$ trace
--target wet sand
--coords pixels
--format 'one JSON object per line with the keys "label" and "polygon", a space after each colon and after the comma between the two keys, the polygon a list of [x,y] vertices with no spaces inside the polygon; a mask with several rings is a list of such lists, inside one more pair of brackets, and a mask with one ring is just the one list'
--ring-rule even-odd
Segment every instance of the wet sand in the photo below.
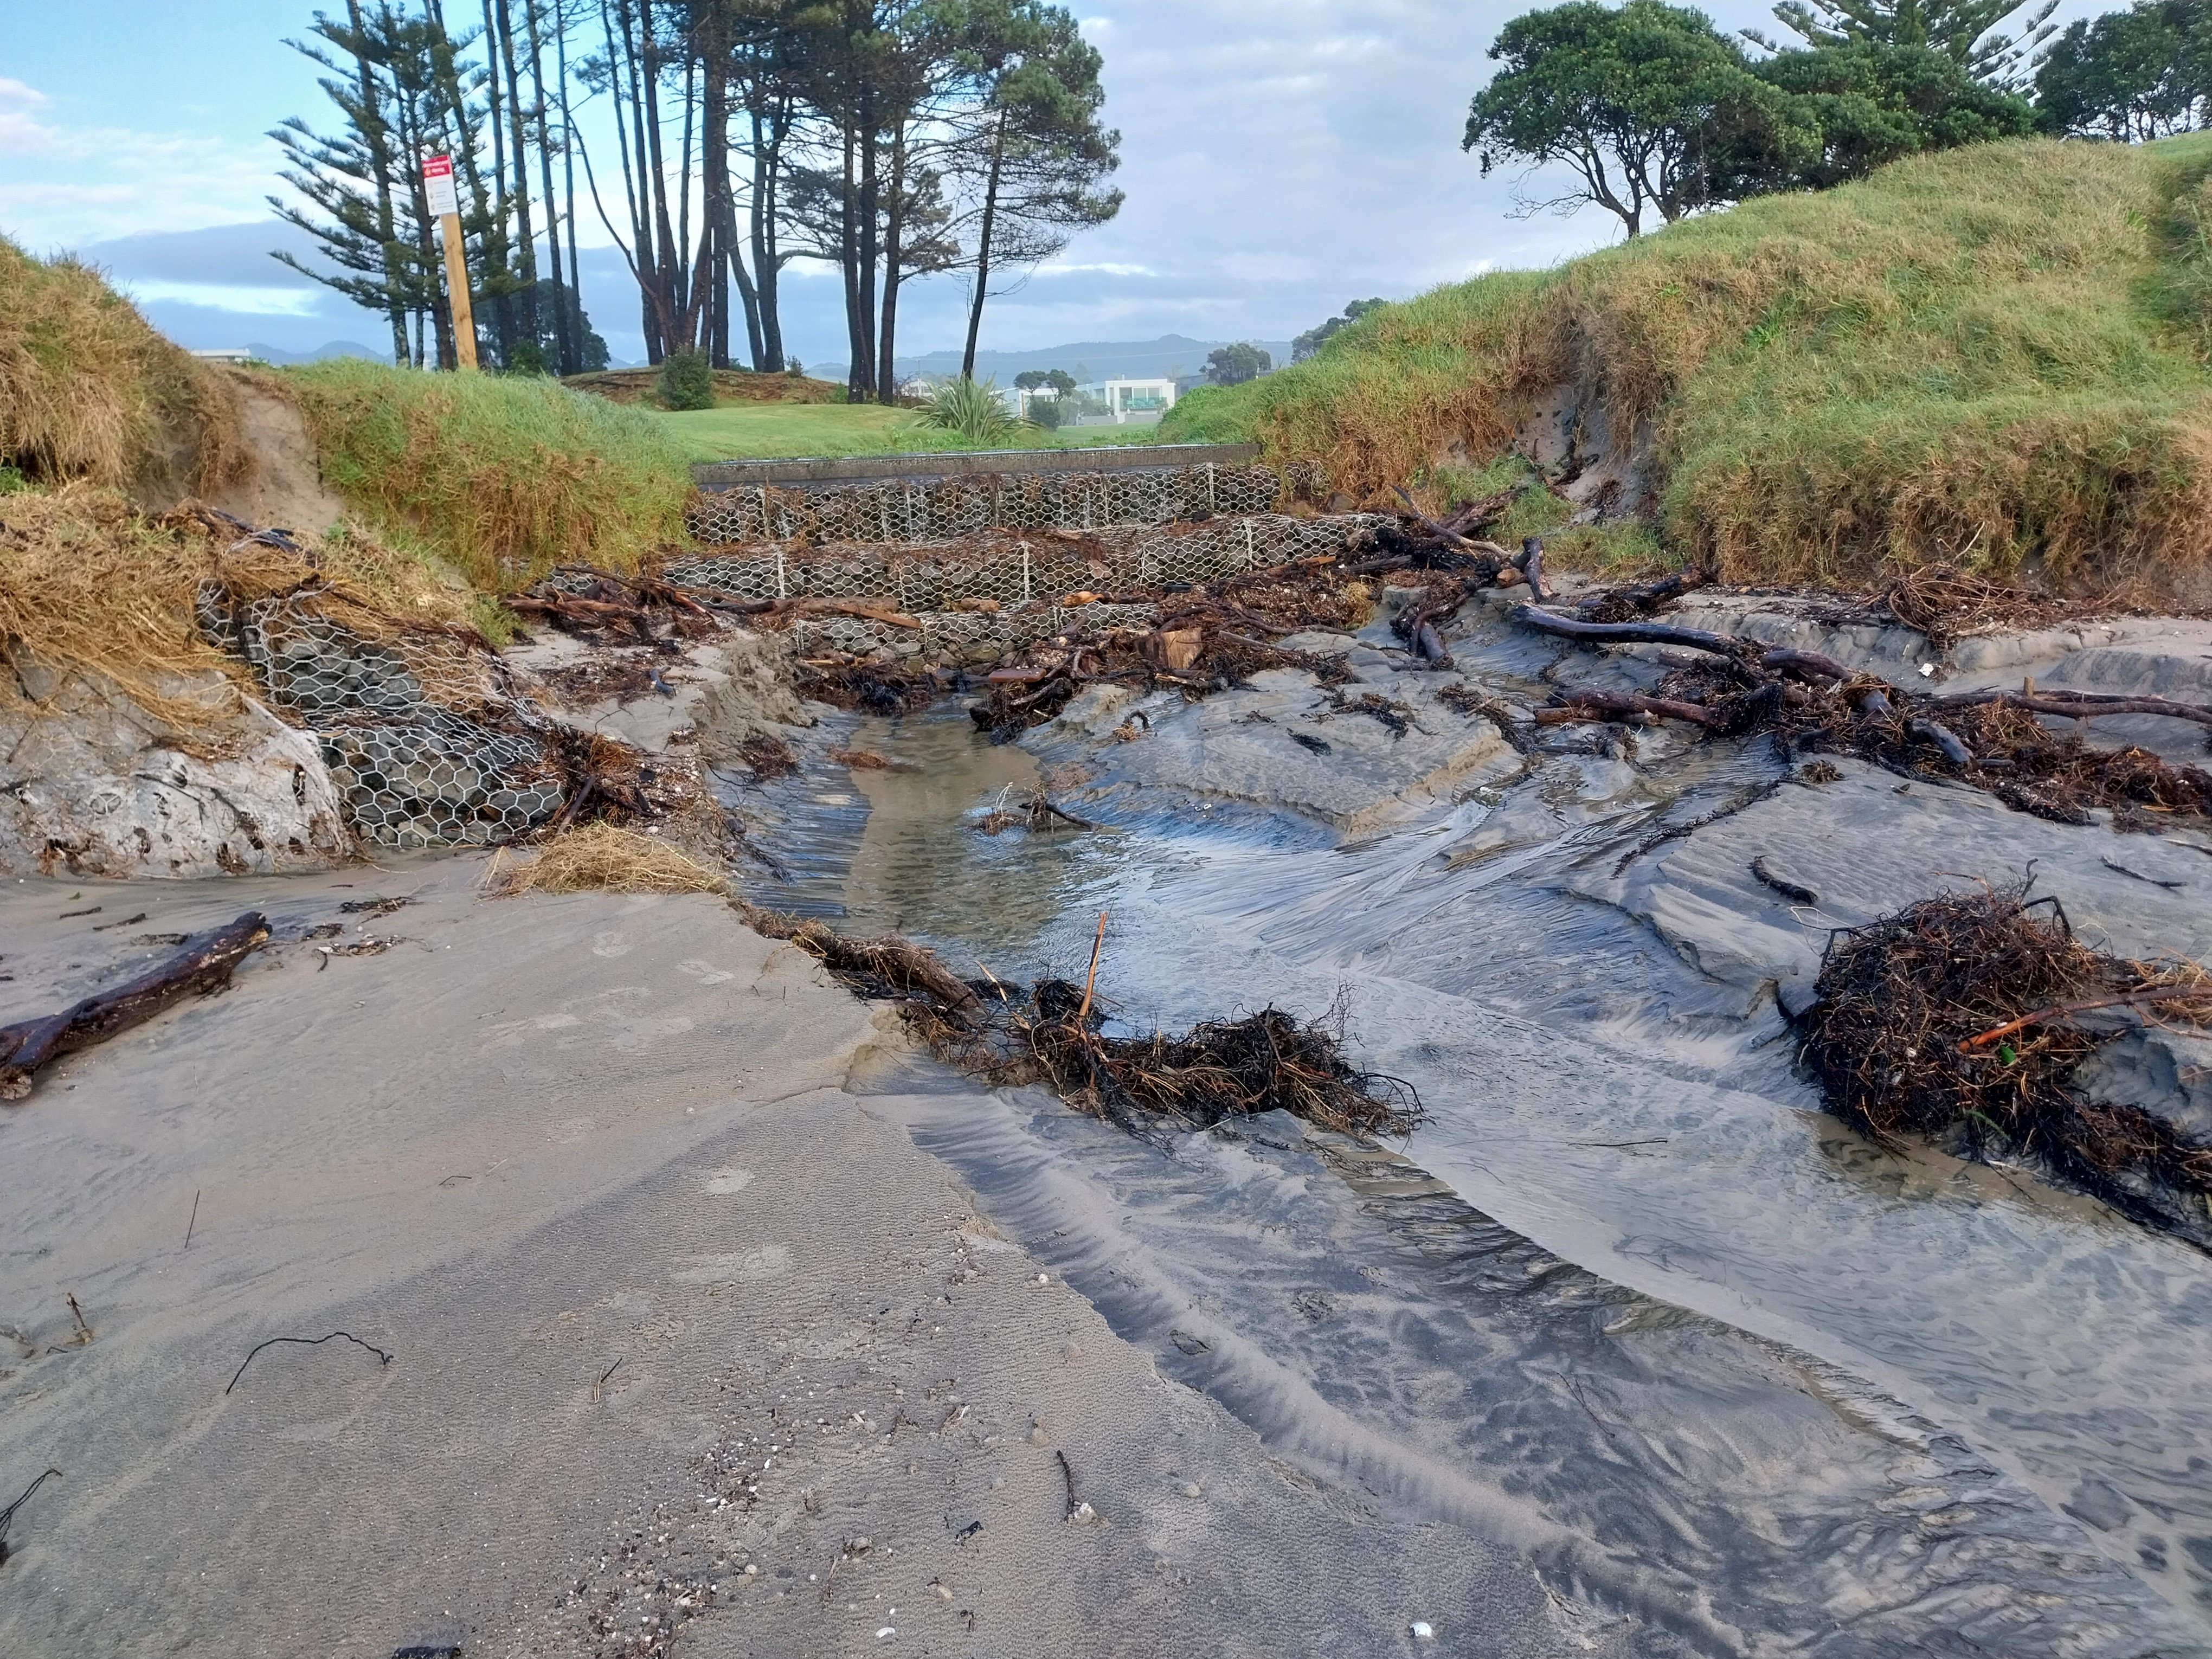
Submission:
{"label": "wet sand", "polygon": [[[348,928],[404,938],[383,956],[330,959],[298,943],[253,960],[234,987],[64,1063],[1,1119],[0,1345],[0,1483],[63,1467],[15,1519],[0,1579],[0,1649],[32,1653],[729,1653],[2202,1654],[2212,1528],[2203,1498],[2205,1258],[2010,1173],[1876,1152],[1822,1116],[1779,1039],[1826,928],[2034,858],[2077,920],[2125,949],[2205,949],[2194,844],[2057,826],[1847,763],[1841,783],[1784,786],[1762,751],[1650,732],[1630,754],[1565,732],[1523,767],[1486,726],[1420,702],[1412,746],[1281,672],[1196,707],[1155,698],[1152,738],[1113,744],[1121,699],[992,750],[954,708],[894,723],[835,716],[799,734],[805,770],[768,788],[723,784],[789,868],[755,896],[928,938],[964,973],[1079,970],[1100,907],[1115,917],[1101,986],[1127,1020],[1173,1025],[1271,1001],[1312,1013],[1349,987],[1361,1058],[1417,1080],[1437,1115],[1399,1156],[1272,1121],[1150,1145],[1030,1091],[986,1092],[913,1055],[894,1025],[709,899],[477,898],[473,857],[273,881],[0,889],[0,1014],[55,1007],[147,950],[128,941],[266,908],[283,933],[378,892],[417,902]],[[960,817],[1039,775],[1106,827],[1095,835],[976,836]],[[1490,622],[1454,648],[1486,690],[1527,697],[1562,653]],[[1745,873],[1760,851],[1823,890],[1800,916]],[[1652,830],[1747,800],[1734,817],[1638,854]],[[1372,629],[1356,665],[1386,692],[1407,684]],[[2076,651],[2070,669],[2103,685],[2149,667]],[[848,773],[827,754],[848,744],[913,769]],[[1569,666],[1633,685],[1639,660],[1614,655]]]}
{"label": "wet sand", "polygon": [[[63,1468],[15,1518],[0,1605],[0,1650],[28,1656],[155,1653],[369,1656],[457,1642],[465,1653],[607,1655],[657,1651],[672,1623],[696,1654],[1290,1652],[1306,1644],[1391,1652],[1420,1618],[1465,1650],[1538,1655],[1589,1651],[1582,1623],[1503,1539],[1375,1510],[1301,1476],[1214,1401],[1168,1382],[1067,1284],[976,1213],[958,1181],[892,1120],[912,1081],[888,1066],[879,1020],[797,952],[754,937],[714,899],[474,898],[472,859],[309,880],[100,889],[25,881],[0,892],[10,1006],[46,1006],[117,954],[61,910],[126,898],[150,931],[187,930],[259,903],[278,921],[333,917],[343,899],[411,892],[415,904],[368,927],[405,936],[389,953],[321,965],[312,944],[270,951],[234,987],[64,1063],[0,1120],[0,1316],[23,1336],[0,1359],[6,1479]],[[392,1355],[389,1364],[344,1340],[249,1353],[267,1338],[341,1330]],[[75,1345],[66,1293],[77,1296],[94,1336]]]}

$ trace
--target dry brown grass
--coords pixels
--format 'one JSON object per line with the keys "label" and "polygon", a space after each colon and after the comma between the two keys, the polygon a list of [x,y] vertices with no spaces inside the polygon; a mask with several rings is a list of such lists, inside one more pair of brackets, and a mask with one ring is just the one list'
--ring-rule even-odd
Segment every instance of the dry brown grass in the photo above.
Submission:
{"label": "dry brown grass", "polygon": [[40,483],[89,480],[163,502],[185,491],[210,492],[251,471],[234,398],[221,374],[161,337],[94,270],[68,258],[40,262],[0,238],[0,461]]}
{"label": "dry brown grass", "polygon": [[152,519],[140,514],[116,490],[76,483],[53,492],[29,491],[0,496],[0,657],[21,659],[59,674],[89,674],[111,684],[150,714],[184,731],[228,718],[240,708],[246,669],[202,638],[193,621],[193,600],[201,580],[217,578],[240,599],[318,585],[318,608],[373,638],[407,627],[459,622],[462,596],[432,580],[419,564],[358,533],[304,544],[305,556],[216,532],[188,509]]}
{"label": "dry brown grass", "polygon": [[483,890],[489,896],[507,897],[532,891],[561,894],[589,891],[661,894],[705,893],[728,895],[733,890],[726,878],[657,836],[604,823],[593,823],[562,831],[521,855],[501,849],[487,870]]}

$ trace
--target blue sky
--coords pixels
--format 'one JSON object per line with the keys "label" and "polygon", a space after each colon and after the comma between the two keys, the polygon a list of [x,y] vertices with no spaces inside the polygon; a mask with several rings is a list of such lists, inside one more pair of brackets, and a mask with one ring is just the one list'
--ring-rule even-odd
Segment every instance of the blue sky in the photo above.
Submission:
{"label": "blue sky", "polygon": [[[1499,24],[1528,6],[1482,0],[1096,0],[1076,8],[1105,58],[1109,118],[1122,131],[1124,211],[987,310],[983,344],[1003,349],[1164,334],[1284,340],[1364,295],[1401,297],[1487,269],[1546,264],[1613,239],[1611,216],[1513,218],[1510,179],[1485,179],[1457,147],[1468,99],[1489,75],[1484,52]],[[263,197],[283,190],[267,130],[290,114],[327,121],[315,67],[282,44],[310,24],[314,7],[300,0],[111,0],[98,8],[7,0],[0,41],[0,231],[36,253],[72,249],[106,266],[161,327],[190,346],[267,343],[300,351],[343,337],[374,344],[388,337],[376,319],[266,257],[299,239],[272,221]],[[802,358],[828,363],[845,354],[837,285],[825,266],[799,264],[787,287],[787,331]],[[586,224],[586,306],[619,357],[641,356],[634,292],[617,252]],[[957,279],[934,278],[908,290],[901,341],[916,353],[958,343],[963,312]],[[1724,27],[1771,24],[1767,5],[1729,0],[1706,9]],[[2069,0],[2061,19],[2106,8]],[[447,0],[450,20],[470,14],[469,0]]]}

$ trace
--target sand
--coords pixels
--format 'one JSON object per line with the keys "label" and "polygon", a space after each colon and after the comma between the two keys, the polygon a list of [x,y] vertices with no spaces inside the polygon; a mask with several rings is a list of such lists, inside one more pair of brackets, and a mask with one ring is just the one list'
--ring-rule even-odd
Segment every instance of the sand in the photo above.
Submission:
{"label": "sand", "polygon": [[[714,899],[475,898],[468,859],[333,878],[81,890],[30,880],[0,892],[8,1008],[49,1006],[130,951],[87,930],[143,908],[147,932],[181,931],[262,905],[281,933],[369,894],[414,894],[410,908],[347,930],[404,938],[385,955],[325,960],[312,940],[264,951],[222,997],[193,1003],[52,1070],[0,1126],[0,1320],[22,1334],[0,1359],[1,1482],[60,1467],[10,1529],[0,1643],[8,1653],[386,1656],[415,1644],[499,1654],[614,1655],[684,1620],[686,1654],[1287,1652],[1308,1642],[1389,1652],[1417,1617],[1496,1654],[1589,1651],[1523,1559],[1496,1538],[1363,1510],[1278,1462],[1220,1405],[1164,1379],[1084,1298],[976,1213],[950,1171],[890,1119],[903,1089],[879,1020],[797,952],[752,936]],[[392,1354],[389,1363],[345,1340],[249,1353],[265,1339],[340,1330]],[[72,1292],[94,1334],[73,1343]]]}

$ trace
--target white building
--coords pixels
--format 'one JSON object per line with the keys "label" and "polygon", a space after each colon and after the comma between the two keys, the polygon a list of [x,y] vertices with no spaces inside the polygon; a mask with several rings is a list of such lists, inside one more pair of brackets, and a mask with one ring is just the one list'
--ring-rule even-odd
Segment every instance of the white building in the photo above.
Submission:
{"label": "white building", "polygon": [[[1106,421],[1117,424],[1155,419],[1173,405],[1176,398],[1176,383],[1171,379],[1116,379],[1079,386],[1071,398],[1077,407],[1104,405]],[[1007,389],[1008,404],[1017,415],[1026,419],[1036,401],[1051,401],[1055,395],[1049,386],[1035,390]],[[1095,422],[1101,417],[1094,412],[1085,417]]]}

